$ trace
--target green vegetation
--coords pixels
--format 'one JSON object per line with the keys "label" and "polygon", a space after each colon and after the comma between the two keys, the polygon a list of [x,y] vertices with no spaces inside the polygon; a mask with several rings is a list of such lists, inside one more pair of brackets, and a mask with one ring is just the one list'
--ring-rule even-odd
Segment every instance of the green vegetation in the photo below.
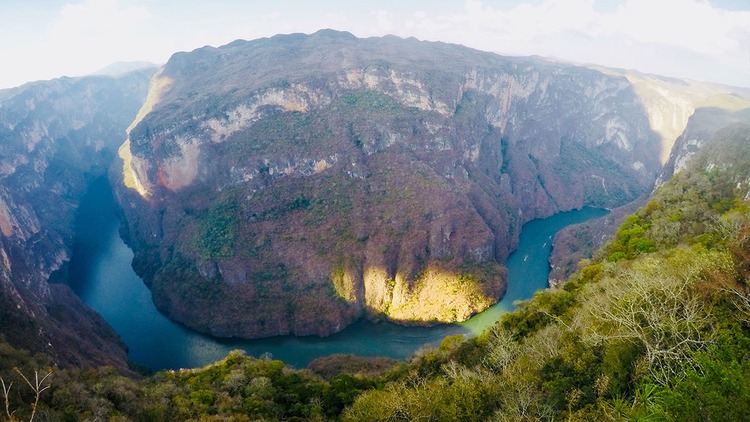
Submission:
{"label": "green vegetation", "polygon": [[197,248],[202,258],[207,259],[214,259],[227,258],[233,255],[237,227],[239,223],[238,218],[238,208],[233,201],[220,201],[215,205],[199,214],[200,234],[197,243]]}
{"label": "green vegetation", "polygon": [[[256,359],[247,357],[240,352],[232,352],[223,360],[201,369],[161,372],[146,379],[138,380],[126,378],[107,368],[95,370],[54,370],[50,377],[51,387],[41,393],[37,413],[43,420],[128,420],[151,421],[222,420],[323,420],[337,416],[363,391],[374,387],[376,380],[342,373],[326,380],[308,370],[301,371],[288,368],[280,361],[267,358]],[[28,420],[36,392],[24,387],[20,371],[9,371],[3,365],[5,386],[14,381],[8,405],[15,419],[2,415],[0,420]],[[23,361],[26,367],[34,365],[33,358],[0,341],[0,355],[14,357],[16,362]]]}
{"label": "green vegetation", "polygon": [[357,110],[365,110],[377,113],[397,111],[403,107],[395,100],[389,96],[381,92],[373,90],[365,90],[367,91],[355,92],[349,94],[343,95],[339,101],[346,108],[351,108],[350,112]]}
{"label": "green vegetation", "polygon": [[653,252],[655,251],[655,246],[653,241],[644,237],[647,230],[651,227],[649,223],[644,222],[642,217],[638,214],[634,214],[627,218],[616,233],[614,241],[610,244],[609,249],[610,250],[609,261],[615,262],[621,259],[634,259],[638,254]]}

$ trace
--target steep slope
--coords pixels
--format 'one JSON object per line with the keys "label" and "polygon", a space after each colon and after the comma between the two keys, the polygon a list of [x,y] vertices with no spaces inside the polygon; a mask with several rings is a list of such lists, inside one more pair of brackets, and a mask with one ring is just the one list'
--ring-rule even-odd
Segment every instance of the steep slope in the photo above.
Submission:
{"label": "steep slope", "polygon": [[47,283],[51,273],[64,267],[72,248],[75,214],[79,198],[87,187],[87,177],[104,173],[125,136],[125,129],[143,102],[151,70],[134,73],[115,79],[107,77],[63,78],[51,81],[33,83],[0,92],[0,300],[0,332],[11,344],[36,352],[43,351],[53,357],[59,365],[90,366],[113,364],[126,369],[125,348],[103,319],[85,306],[65,285]]}
{"label": "steep slope", "polygon": [[[672,149],[656,181],[656,187],[664,185],[676,174],[688,167],[691,160],[697,156],[712,142],[718,131],[734,124],[750,121],[750,100],[746,97],[736,94],[720,94],[701,99],[698,103],[690,105],[696,108],[685,125],[684,130],[672,145]],[[638,207],[644,205],[648,198],[644,196],[640,201],[636,201],[622,208],[615,209],[611,214],[604,218],[568,227],[559,232],[554,239],[554,248],[550,258],[551,269],[550,284],[555,284],[565,280],[577,269],[576,265],[581,259],[589,257],[609,240],[627,215],[631,214]],[[729,88],[709,85],[715,91]],[[688,95],[692,89],[687,89]]]}
{"label": "steep slope", "polygon": [[631,83],[647,114],[652,129],[658,134],[661,139],[660,161],[665,164],[670,156],[677,138],[684,132],[690,118],[697,109],[719,105],[721,109],[735,102],[725,100],[734,96],[750,97],[750,88],[735,87],[706,82],[678,79],[643,73],[637,71],[608,68],[599,66],[589,66],[607,74],[625,77]]}
{"label": "steep slope", "polygon": [[118,195],[127,217],[130,242],[136,251],[135,268],[148,282],[160,310],[194,328],[217,335],[255,337],[292,333],[325,335],[339,330],[364,314],[410,324],[461,320],[497,301],[505,287],[503,261],[515,246],[521,223],[585,205],[613,207],[629,201],[649,190],[658,169],[659,138],[650,130],[646,115],[628,80],[583,68],[530,59],[506,58],[457,46],[391,37],[358,39],[346,33],[323,31],[310,35],[294,34],[175,54],[153,79],[148,99],[120,152],[123,160]]}
{"label": "steep slope", "polygon": [[[701,149],[703,142],[710,139],[714,132],[732,121],[747,121],[747,111],[741,111],[749,106],[750,88],[735,87],[706,82],[678,79],[643,73],[632,70],[613,69],[600,66],[590,65],[591,69],[597,69],[607,74],[625,77],[632,85],[647,114],[651,127],[661,139],[660,161],[664,164],[656,182],[656,187],[663,185],[678,171],[685,166],[689,158]],[[645,194],[641,199],[622,208],[613,209],[611,214],[604,218],[569,227],[559,232],[554,241],[553,251],[550,257],[551,272],[549,280],[552,285],[565,281],[576,269],[577,262],[589,257],[612,237],[617,227],[623,222],[625,217],[648,200]]]}
{"label": "steep slope", "polygon": [[400,378],[361,395],[344,414],[344,420],[391,420],[395,415],[408,420],[727,420],[747,420],[750,416],[750,206],[750,124],[740,123],[717,130],[710,143],[685,170],[658,190],[646,206],[627,218],[612,242],[598,252],[597,257],[561,288],[539,293],[481,336],[466,342],[446,340],[440,350],[416,358]]}
{"label": "steep slope", "polygon": [[737,95],[722,95],[712,97],[706,100],[703,107],[697,109],[690,119],[685,130],[676,141],[669,158],[658,178],[656,183],[657,187],[662,185],[677,173],[686,168],[690,160],[712,140],[717,131],[732,124],[750,121],[750,99]]}

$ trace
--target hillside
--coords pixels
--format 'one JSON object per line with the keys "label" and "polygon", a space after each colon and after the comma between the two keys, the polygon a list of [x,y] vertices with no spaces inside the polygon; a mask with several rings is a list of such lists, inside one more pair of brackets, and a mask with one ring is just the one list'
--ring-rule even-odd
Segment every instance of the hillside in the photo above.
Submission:
{"label": "hillside", "polygon": [[479,338],[415,359],[413,376],[360,396],[344,416],[352,420],[387,420],[397,414],[412,419],[526,420],[549,419],[590,420],[746,420],[750,415],[750,354],[750,202],[750,125],[736,123],[717,132],[706,149],[687,168],[655,193],[646,206],[627,218],[611,242],[561,288],[540,293]]}
{"label": "hillside", "polygon": [[651,128],[661,137],[661,146],[659,157],[661,163],[665,164],[672,154],[674,145],[678,137],[684,133],[690,119],[697,109],[709,107],[732,110],[746,101],[741,98],[750,98],[750,88],[734,87],[707,82],[666,77],[658,75],[646,74],[633,70],[614,69],[590,64],[590,67],[606,74],[624,77],[629,81],[640,100],[648,117]]}
{"label": "hillside", "polygon": [[391,37],[358,39],[347,33],[321,31],[312,35],[292,34],[175,54],[153,79],[149,95],[122,148],[115,184],[127,220],[128,240],[136,253],[135,268],[151,288],[157,308],[190,327],[216,336],[264,337],[282,334],[327,335],[340,330],[362,316],[408,324],[430,324],[463,320],[497,301],[505,287],[504,264],[524,222],[583,206],[616,207],[649,192],[659,169],[660,138],[651,129],[642,105],[628,80],[579,67],[526,58],[507,58],[454,45]]}
{"label": "hillside", "polygon": [[[721,128],[687,168],[658,190],[647,204],[628,217],[609,244],[559,289],[540,292],[479,337],[466,340],[449,336],[437,350],[425,350],[405,364],[334,357],[310,366],[316,371],[287,369],[281,361],[249,358],[234,352],[224,360],[202,369],[162,372],[140,382],[124,378],[111,371],[56,371],[51,379],[51,389],[42,395],[41,411],[50,418],[123,418],[137,420],[378,420],[696,420],[736,421],[750,419],[750,180],[750,124],[740,123]],[[22,362],[26,374],[44,364],[5,346],[0,348],[0,376],[12,379],[6,361]],[[10,402],[20,417],[28,414],[31,397],[27,391]]]}

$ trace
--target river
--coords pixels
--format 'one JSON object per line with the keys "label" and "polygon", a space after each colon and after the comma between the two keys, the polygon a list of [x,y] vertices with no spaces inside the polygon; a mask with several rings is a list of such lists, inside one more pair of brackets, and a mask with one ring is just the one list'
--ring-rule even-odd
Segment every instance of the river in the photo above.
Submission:
{"label": "river", "polygon": [[515,301],[530,298],[536,290],[547,287],[549,268],[548,260],[554,234],[565,226],[605,215],[607,211],[593,208],[561,213],[549,218],[530,222],[523,226],[518,249],[508,259],[509,284],[506,294],[499,303],[464,323],[429,327],[405,327],[385,322],[375,323],[360,320],[341,332],[325,338],[284,336],[255,340],[219,339],[198,333],[170,320],[155,309],[149,290],[131,268],[133,253],[119,236],[115,201],[106,178],[101,177],[93,182],[82,199],[77,217],[76,240],[69,268],[69,284],[82,300],[102,315],[129,346],[129,360],[155,370],[200,367],[222,358],[232,349],[241,349],[254,356],[268,354],[295,367],[303,367],[316,358],[337,353],[347,353],[365,356],[386,356],[399,359],[406,358],[427,344],[438,345],[446,335],[478,333],[498,319],[502,313],[513,309]]}

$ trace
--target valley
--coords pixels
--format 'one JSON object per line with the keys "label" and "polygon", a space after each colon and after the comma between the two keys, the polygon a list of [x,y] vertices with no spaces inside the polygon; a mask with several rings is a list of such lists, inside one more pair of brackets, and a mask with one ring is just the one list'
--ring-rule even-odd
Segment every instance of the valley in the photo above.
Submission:
{"label": "valley", "polygon": [[[750,104],[747,89],[529,57],[505,57],[452,44],[387,37],[358,38],[347,32],[323,30],[310,34],[288,34],[175,53],[166,64],[113,76],[100,75],[35,82],[0,93],[0,377],[48,368],[57,375],[41,406],[53,421],[104,417],[157,420],[224,418],[388,420],[394,416],[430,420],[617,419],[750,417],[748,406],[723,404],[712,392],[721,391],[738,403],[750,403],[748,267]],[[29,391],[9,394],[4,386],[5,403],[16,409],[29,402]]]}

